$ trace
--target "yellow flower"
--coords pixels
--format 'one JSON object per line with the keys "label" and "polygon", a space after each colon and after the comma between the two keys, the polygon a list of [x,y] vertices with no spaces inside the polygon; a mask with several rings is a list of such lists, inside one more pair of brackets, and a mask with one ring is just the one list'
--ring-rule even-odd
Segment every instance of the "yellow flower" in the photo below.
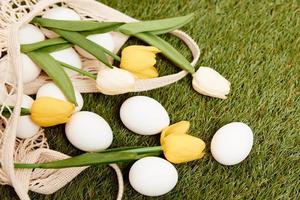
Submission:
{"label": "yellow flower", "polygon": [[149,46],[133,45],[127,47],[123,49],[121,59],[120,67],[133,73],[137,78],[142,79],[153,78],[158,77],[158,72],[156,68],[154,66],[156,63],[155,55],[161,51],[155,47]]}
{"label": "yellow flower", "polygon": [[34,101],[32,105],[31,110],[31,117],[32,121],[41,126],[46,127],[52,126],[65,123],[69,120],[69,118],[74,111],[75,107],[73,104],[66,101],[61,100],[49,97],[41,97]]}
{"label": "yellow flower", "polygon": [[162,148],[165,156],[169,161],[176,164],[190,161],[202,158],[204,155],[205,143],[200,139],[196,137],[187,134],[188,129],[189,131],[190,123],[187,121],[182,121],[168,127],[164,129],[161,135],[161,140],[160,138]]}

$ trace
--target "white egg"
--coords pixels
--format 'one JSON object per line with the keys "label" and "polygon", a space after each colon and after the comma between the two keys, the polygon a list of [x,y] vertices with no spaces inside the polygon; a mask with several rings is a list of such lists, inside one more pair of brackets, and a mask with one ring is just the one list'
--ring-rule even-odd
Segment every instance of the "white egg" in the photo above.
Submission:
{"label": "white egg", "polygon": [[[38,90],[36,96],[36,98],[43,97],[50,97],[58,99],[65,101],[67,101],[67,99],[63,93],[60,89],[55,83],[51,82],[50,82],[41,86]],[[75,109],[75,112],[79,111],[82,109],[84,102],[81,93],[75,88],[74,87],[75,93],[76,101],[78,105],[77,106]]]}
{"label": "white egg", "polygon": [[215,134],[211,142],[211,151],[214,158],[220,163],[224,165],[234,165],[239,163],[245,159],[249,154],[251,150],[253,143],[253,133],[250,127],[244,123],[238,122],[234,122],[221,127]]}
{"label": "white egg", "polygon": [[40,128],[40,126],[39,126],[32,121],[30,116],[28,115],[24,116],[21,116],[19,119],[17,129],[16,135],[18,138],[25,139],[33,137],[36,133],[37,134]]}
{"label": "white egg", "polygon": [[82,151],[86,151],[91,152],[103,150],[107,148],[111,145],[113,138],[113,134],[111,129],[108,123],[100,116],[92,112],[85,111],[81,111],[76,113],[71,116],[70,121],[66,123],[65,130],[66,135],[71,144]]}
{"label": "white egg", "polygon": [[[73,10],[68,8],[62,7],[55,7],[57,8],[53,8],[46,11],[44,13],[42,16],[42,18],[52,19],[59,20],[81,20],[80,16]],[[42,28],[43,33],[49,38],[53,38],[58,37],[60,36],[58,35],[52,31],[48,30],[49,29]]]}
{"label": "white egg", "polygon": [[157,157],[145,157],[135,162],[132,166],[129,172],[129,181],[132,187],[138,192],[144,195],[149,196],[158,196],[163,195],[169,192],[175,187],[178,180],[178,174],[176,168],[169,162],[161,158]]}
{"label": "white egg", "polygon": [[79,20],[81,19],[79,15],[72,9],[64,7],[55,7],[57,8],[53,8],[46,11],[44,13],[42,16],[44,18],[59,20]]}
{"label": "white egg", "polygon": [[[63,62],[79,69],[83,68],[82,67],[82,65],[80,57],[77,53],[73,48],[68,48],[61,50],[50,53],[51,56],[55,59],[61,62]],[[66,73],[70,76],[74,76],[74,75],[78,74],[78,73],[72,70],[65,68]]]}
{"label": "white egg", "polygon": [[[16,134],[17,137],[23,139],[29,138],[33,136],[39,132],[40,126],[39,126],[32,121],[29,115],[25,115],[27,116],[20,116],[18,123]],[[29,109],[31,109],[31,107],[34,101],[31,97],[27,95],[23,95],[22,100],[21,107]],[[16,95],[13,95],[12,97],[15,101],[16,99]]]}
{"label": "white egg", "polygon": [[21,27],[19,31],[19,40],[20,44],[29,44],[39,42],[45,40],[45,37],[43,33],[40,29],[35,26],[31,24],[26,24]]}
{"label": "white egg", "polygon": [[[95,43],[112,52],[114,51],[114,41],[112,35],[109,33],[105,33],[101,34],[95,34],[87,36],[87,39]],[[81,48],[77,46],[75,46],[76,50],[84,57],[91,59],[95,59],[95,57],[87,52]]]}
{"label": "white egg", "polygon": [[41,71],[41,67],[40,69],[27,55],[22,53],[21,55],[22,59],[22,64],[23,68],[22,69],[23,79],[23,83],[28,83],[36,79],[39,75]]}
{"label": "white egg", "polygon": [[[21,53],[21,61],[23,69],[22,71],[23,81],[24,84],[28,83],[38,78],[39,74],[40,74],[41,70],[26,54]],[[1,59],[0,64],[0,80],[4,80],[9,83],[16,84],[16,77],[14,71],[13,66],[10,65],[8,61],[8,56],[6,55]]]}
{"label": "white egg", "polygon": [[127,128],[135,133],[143,135],[152,135],[160,133],[163,129],[169,126],[170,122],[169,116],[167,112],[163,106],[159,102],[152,98],[144,96],[135,96],[126,100],[122,105],[120,111],[120,117],[123,123]]}
{"label": "white egg", "polygon": [[[26,95],[24,95],[23,94],[22,99],[21,107],[31,109],[31,107],[34,101],[35,100],[30,97],[31,96]],[[16,99],[16,95],[12,95],[14,99],[15,97]]]}

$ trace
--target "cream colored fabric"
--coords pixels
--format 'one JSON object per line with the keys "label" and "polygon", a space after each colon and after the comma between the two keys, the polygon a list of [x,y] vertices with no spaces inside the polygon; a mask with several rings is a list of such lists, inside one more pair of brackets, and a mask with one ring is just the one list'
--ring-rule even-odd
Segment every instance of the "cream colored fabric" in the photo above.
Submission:
{"label": "cream colored fabric", "polygon": [[[13,186],[20,199],[31,199],[28,195],[29,190],[43,194],[51,194],[63,187],[87,167],[62,169],[38,169],[34,170],[24,169],[14,169],[13,162],[42,162],[60,159],[67,158],[68,156],[59,152],[49,149],[46,138],[42,129],[33,137],[25,140],[16,139],[16,129],[20,112],[21,98],[22,94],[35,94],[39,87],[49,80],[47,76],[43,74],[35,81],[23,86],[22,81],[22,68],[20,60],[20,45],[18,39],[18,30],[22,25],[30,22],[34,16],[41,15],[43,11],[55,6],[56,3],[63,2],[63,6],[71,7],[85,19],[91,18],[100,21],[115,21],[132,22],[136,20],[120,12],[93,0],[0,0],[0,56],[7,52],[7,56],[0,60],[0,113],[10,100],[11,94],[17,94],[17,100],[15,104],[15,108],[10,118],[0,115],[0,160],[1,164],[0,175],[0,184],[4,185],[7,184]],[[187,75],[187,72],[183,71],[176,74],[148,80],[138,80],[133,92],[149,90],[161,87],[175,82]],[[72,78],[75,87],[82,93],[99,92],[95,86],[95,82],[87,78],[80,76],[76,76]],[[180,31],[174,31],[173,34],[183,40],[191,50],[194,58],[192,65],[194,66],[198,60],[200,55],[200,51],[196,43],[187,35]],[[84,67],[88,71],[96,73],[103,65],[99,62],[95,60],[87,60],[83,59]],[[116,172],[118,178],[119,188],[117,199],[121,199],[123,192],[123,179],[122,174],[117,165],[113,164],[111,166]],[[116,45],[116,53],[126,41],[128,37],[119,33],[113,33],[113,37]]]}

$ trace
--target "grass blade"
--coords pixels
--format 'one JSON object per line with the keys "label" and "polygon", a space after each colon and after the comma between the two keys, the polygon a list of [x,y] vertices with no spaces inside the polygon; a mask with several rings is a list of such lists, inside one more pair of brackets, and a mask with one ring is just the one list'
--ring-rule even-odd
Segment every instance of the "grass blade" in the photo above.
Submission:
{"label": "grass blade", "polygon": [[77,32],[65,31],[66,30],[56,29],[50,29],[52,30],[70,42],[77,45],[88,52],[95,56],[95,57],[106,65],[110,67],[111,67],[111,65],[108,60],[106,54],[107,54],[113,57],[114,59],[119,61],[120,59],[118,56],[112,53],[108,50],[87,39],[86,38],[85,36]]}
{"label": "grass blade", "polygon": [[193,66],[191,66],[190,62],[169,43],[162,39],[158,36],[151,33],[139,33],[134,35],[132,35],[151,45],[156,47],[161,50],[162,54],[174,63],[174,64],[182,69],[187,71],[192,74],[196,71],[195,70]]}
{"label": "grass blade", "polygon": [[27,54],[40,68],[44,70],[47,74],[56,84],[62,91],[68,100],[76,105],[77,105],[73,85],[70,79],[60,64],[46,52],[34,51],[32,52],[28,52]]}
{"label": "grass blade", "polygon": [[21,45],[21,52],[25,53],[33,51],[38,49],[47,47],[55,45],[66,44],[70,43],[66,40],[62,38],[52,38],[54,39],[50,39],[35,43],[31,44],[29,44]]}
{"label": "grass blade", "polygon": [[156,20],[147,21],[130,23],[120,26],[118,30],[123,33],[128,35],[132,35],[143,32],[151,32],[154,34],[160,34],[172,31],[184,25],[192,20],[194,16],[194,14],[193,13],[185,16],[171,18]]}
{"label": "grass blade", "polygon": [[77,21],[69,20],[60,20],[48,19],[39,17],[35,17],[31,22],[39,25],[43,27],[50,28],[55,28],[70,31],[77,31],[75,32],[82,31],[90,31],[98,29],[104,29],[106,28],[113,27],[124,24],[123,22],[106,22],[90,21],[84,20],[86,21],[75,20]]}

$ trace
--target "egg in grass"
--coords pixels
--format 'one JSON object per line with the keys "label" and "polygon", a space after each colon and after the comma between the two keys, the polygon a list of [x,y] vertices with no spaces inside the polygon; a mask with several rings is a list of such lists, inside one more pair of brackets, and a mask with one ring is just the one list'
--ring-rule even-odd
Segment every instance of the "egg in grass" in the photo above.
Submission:
{"label": "egg in grass", "polygon": [[79,149],[83,151],[91,152],[100,151],[108,148],[111,144],[113,140],[113,134],[111,129],[108,123],[100,116],[95,113],[86,111],[81,111],[72,115],[70,119],[65,126],[65,131],[67,138],[72,145]]}
{"label": "egg in grass", "polygon": [[176,186],[178,179],[178,174],[176,169],[171,163],[164,159],[157,157],[145,157],[135,162],[131,167],[129,173],[129,181],[132,187],[138,192],[144,195],[149,196],[160,196],[165,194],[169,192]]}
{"label": "egg in grass", "polygon": [[135,96],[127,99],[122,105],[120,111],[120,117],[123,123],[127,128],[135,133],[142,135],[152,135],[160,133],[164,128],[168,127],[170,123],[170,119],[168,114],[164,107],[160,103],[154,99],[146,96]]}
{"label": "egg in grass", "polygon": [[234,165],[239,163],[243,161],[249,154],[252,148],[253,144],[253,133],[250,127],[244,123],[240,122],[232,122],[220,128],[215,134],[212,139],[211,144],[211,151],[214,158],[220,163],[224,165]]}

